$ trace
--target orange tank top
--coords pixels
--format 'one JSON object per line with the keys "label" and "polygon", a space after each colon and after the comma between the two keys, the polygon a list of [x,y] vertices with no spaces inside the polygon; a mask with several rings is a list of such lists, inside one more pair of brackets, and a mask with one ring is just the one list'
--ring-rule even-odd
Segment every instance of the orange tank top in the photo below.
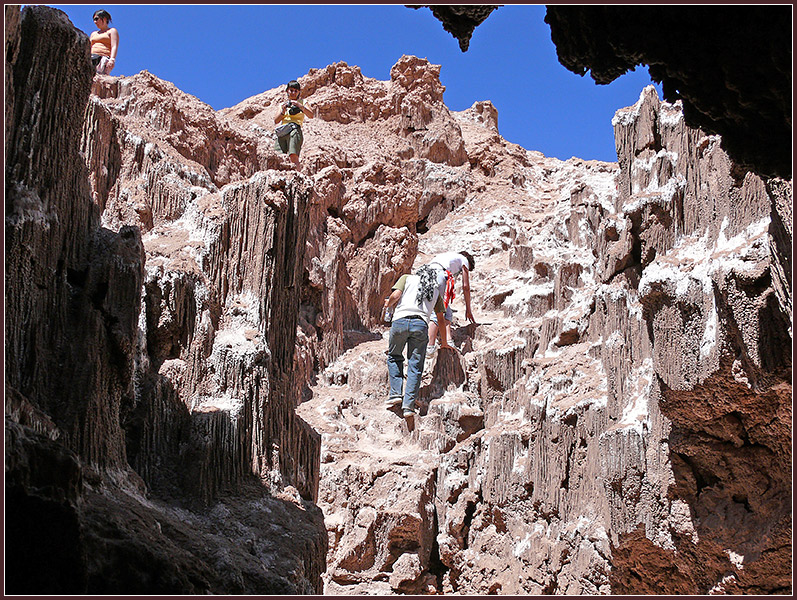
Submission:
{"label": "orange tank top", "polygon": [[111,43],[110,28],[104,32],[94,32],[90,35],[91,49],[91,53],[109,57],[111,56]]}

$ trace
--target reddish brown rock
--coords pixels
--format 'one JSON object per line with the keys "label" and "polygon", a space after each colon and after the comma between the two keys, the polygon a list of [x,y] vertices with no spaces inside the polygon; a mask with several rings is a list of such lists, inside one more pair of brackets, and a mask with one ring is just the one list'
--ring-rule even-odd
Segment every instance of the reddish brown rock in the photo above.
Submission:
{"label": "reddish brown rock", "polygon": [[[475,107],[457,115],[469,157],[466,200],[419,235],[416,267],[439,251],[463,247],[477,255],[471,282],[479,327],[467,326],[455,312],[455,354],[440,352],[427,366],[421,390],[421,415],[413,432],[381,405],[388,385],[382,352],[387,339],[359,344],[332,362],[299,412],[323,434],[320,501],[331,537],[327,594],[432,590],[448,593],[695,593],[782,590],[788,567],[786,536],[790,523],[783,482],[771,488],[747,471],[757,451],[747,445],[764,443],[773,473],[785,473],[780,457],[788,457],[790,406],[785,400],[790,363],[776,348],[788,348],[787,340],[761,342],[789,329],[790,302],[784,296],[783,274],[789,258],[777,252],[766,222],[790,204],[790,182],[763,182],[750,173],[740,179],[713,137],[685,127],[679,107],[661,103],[650,87],[636,106],[619,111],[614,122],[621,165],[549,159],[505,143]],[[436,547],[425,563],[423,554],[403,553],[393,565],[354,565],[339,557],[343,548],[371,548],[373,553],[390,543],[387,535],[357,524],[363,510],[383,511],[381,485],[350,471],[349,460],[423,483],[427,473],[413,468],[419,457],[435,471]],[[747,442],[755,411],[765,407],[760,420],[769,422],[767,442]],[[721,364],[728,343],[738,348],[734,375]],[[773,500],[754,509],[748,498],[763,493]],[[740,382],[752,382],[746,394],[735,392]],[[728,396],[722,404],[706,401],[712,395]],[[765,333],[762,323],[782,324]],[[765,535],[754,542],[753,529]]]}

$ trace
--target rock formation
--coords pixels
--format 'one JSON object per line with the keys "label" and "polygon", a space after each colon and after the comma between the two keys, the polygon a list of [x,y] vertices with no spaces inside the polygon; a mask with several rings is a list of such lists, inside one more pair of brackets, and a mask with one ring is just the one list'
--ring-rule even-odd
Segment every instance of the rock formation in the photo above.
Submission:
{"label": "rock formation", "polygon": [[[271,593],[383,594],[786,593],[791,592],[791,181],[757,176],[733,163],[721,146],[722,138],[687,126],[680,103],[662,102],[651,87],[613,119],[619,163],[552,159],[507,142],[499,135],[497,111],[488,100],[456,113],[445,107],[439,67],[413,56],[400,57],[387,81],[373,80],[345,62],[308,72],[299,82],[316,118],[306,121],[301,172],[273,150],[271,128],[283,90],[269,90],[219,112],[145,71],[130,77],[91,76],[86,38],[54,9],[6,7],[7,96],[6,230],[7,250],[6,422],[7,590],[12,593]],[[385,408],[387,331],[378,310],[396,279],[441,251],[461,248],[477,257],[471,280],[477,325],[464,325],[461,293],[455,301],[454,346],[427,361],[416,428]]]}
{"label": "rock formation", "polygon": [[635,106],[618,111],[614,121],[619,164],[550,159],[502,141],[484,105],[457,114],[470,166],[467,199],[420,237],[416,267],[438,252],[466,246],[477,258],[471,282],[479,326],[455,326],[456,354],[440,354],[428,364],[422,387],[423,407],[416,431],[406,431],[399,417],[381,407],[386,390],[385,339],[360,343],[326,368],[299,413],[323,434],[320,502],[330,534],[327,593],[583,594],[626,593],[779,593],[790,589],[791,300],[790,249],[776,240],[790,237],[791,183],[739,171],[720,147],[720,138],[686,127],[680,106],[661,102],[650,86]]}
{"label": "rock formation", "polygon": [[[723,147],[737,164],[766,177],[792,177],[792,32],[793,21],[792,8],[787,5],[707,6],[596,6],[552,5],[547,7],[545,22],[549,24],[559,60],[568,69],[580,75],[588,72],[597,83],[606,84],[639,65],[647,65],[652,79],[662,84],[664,98],[672,103],[681,100],[687,125],[721,135]],[[464,52],[475,27],[489,16],[482,6],[461,6],[455,11],[432,11],[446,30],[459,39]],[[472,25],[462,30],[461,23]]]}
{"label": "rock formation", "polygon": [[[12,115],[6,133],[6,496],[7,590],[12,593],[308,593],[320,590],[326,544],[320,512],[311,501],[317,487],[319,438],[293,414],[297,395],[291,379],[302,263],[293,246],[304,241],[308,186],[247,163],[250,139],[235,137],[229,145],[242,144],[241,158],[219,146],[213,111],[146,73],[130,82],[108,77],[95,81],[95,90],[115,103],[93,96],[88,40],[61,12],[47,7],[6,7],[7,74],[11,73],[5,114]],[[240,180],[219,190],[215,181]]]}
{"label": "rock formation", "polygon": [[434,16],[443,23],[444,28],[458,40],[460,48],[463,52],[467,51],[472,34],[476,27],[484,21],[497,6],[486,5],[407,5],[410,9],[429,8]]}

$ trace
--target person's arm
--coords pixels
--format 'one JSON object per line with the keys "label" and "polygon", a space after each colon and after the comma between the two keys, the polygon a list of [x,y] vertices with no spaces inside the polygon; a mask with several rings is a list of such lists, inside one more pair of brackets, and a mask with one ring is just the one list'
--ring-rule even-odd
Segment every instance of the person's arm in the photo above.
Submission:
{"label": "person's arm", "polygon": [[[453,349],[453,347],[449,345],[447,338],[447,326],[441,325],[438,329],[440,336],[441,343],[440,348]],[[438,324],[445,324],[445,312],[438,312],[437,314]]]}
{"label": "person's arm", "polygon": [[399,302],[403,294],[407,278],[407,274],[403,274],[397,281],[392,288],[392,292],[389,297],[385,300],[384,305],[385,308],[395,308]]}
{"label": "person's arm", "polygon": [[388,298],[386,299],[384,304],[386,308],[395,308],[400,300],[403,293],[401,289],[394,289]]}
{"label": "person's arm", "polygon": [[280,107],[280,111],[277,115],[274,120],[274,123],[277,124],[281,122],[284,116],[285,112],[285,108],[286,106],[284,102]]}
{"label": "person's arm", "polygon": [[466,307],[466,317],[471,323],[476,324],[476,322],[471,309],[471,302],[469,278],[469,272],[467,267],[462,266],[462,274],[463,280],[462,282],[463,294]]}
{"label": "person's arm", "polygon": [[119,37],[118,32],[116,28],[110,28],[109,33],[111,44],[111,52],[109,60],[109,71],[112,70],[115,65],[115,59],[118,51]]}
{"label": "person's arm", "polygon": [[307,118],[313,118],[314,114],[314,112],[303,104],[304,103],[300,103],[299,105],[302,111]]}

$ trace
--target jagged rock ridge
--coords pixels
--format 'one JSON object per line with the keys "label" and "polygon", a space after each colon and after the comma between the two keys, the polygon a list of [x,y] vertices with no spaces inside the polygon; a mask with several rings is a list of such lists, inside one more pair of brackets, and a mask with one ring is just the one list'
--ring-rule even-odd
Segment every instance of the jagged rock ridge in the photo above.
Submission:
{"label": "jagged rock ridge", "polygon": [[[73,101],[64,162],[52,162],[76,184],[61,193],[48,192],[45,178],[7,190],[6,239],[43,239],[8,277],[19,284],[8,314],[19,315],[26,301],[69,307],[100,325],[64,332],[40,309],[35,327],[23,320],[7,353],[7,440],[7,492],[18,515],[47,516],[81,552],[71,565],[53,551],[50,570],[75,573],[64,589],[102,593],[288,593],[320,591],[327,543],[326,593],[635,593],[776,592],[790,589],[791,362],[784,343],[791,340],[791,181],[761,179],[734,166],[719,146],[720,139],[686,127],[680,107],[660,102],[652,88],[614,118],[619,164],[550,159],[502,140],[496,111],[488,101],[456,114],[445,108],[438,65],[403,56],[382,83],[341,62],[300,78],[318,117],[306,123],[302,175],[271,149],[270,127],[282,92],[272,89],[218,113],[146,71],[126,78],[102,77]],[[439,251],[465,244],[477,256],[473,299],[480,326],[455,326],[456,354],[441,354],[428,364],[419,427],[412,433],[380,404],[386,380],[384,327],[377,322],[379,305],[397,276]],[[53,279],[43,264],[56,257],[29,202],[48,197],[59,220],[79,208],[91,215],[76,246],[98,237],[91,259],[67,256],[52,289],[39,292],[24,274],[30,263]],[[104,387],[88,397],[111,416],[95,423],[85,408],[36,375],[58,364],[44,349],[75,340],[95,358]],[[55,10],[27,8],[22,30],[55,24],[65,48],[86,43]],[[7,163],[7,174],[25,171],[25,153]],[[37,544],[22,545],[23,530],[11,540],[29,558]],[[13,96],[17,111],[30,104],[19,85]],[[27,343],[38,330],[47,335],[48,346]],[[40,465],[64,464],[56,481]],[[22,258],[28,246],[17,242],[8,255]],[[16,119],[13,131],[24,132],[32,117]],[[114,549],[126,546],[134,560],[121,561]],[[74,397],[91,386],[77,379]]]}

